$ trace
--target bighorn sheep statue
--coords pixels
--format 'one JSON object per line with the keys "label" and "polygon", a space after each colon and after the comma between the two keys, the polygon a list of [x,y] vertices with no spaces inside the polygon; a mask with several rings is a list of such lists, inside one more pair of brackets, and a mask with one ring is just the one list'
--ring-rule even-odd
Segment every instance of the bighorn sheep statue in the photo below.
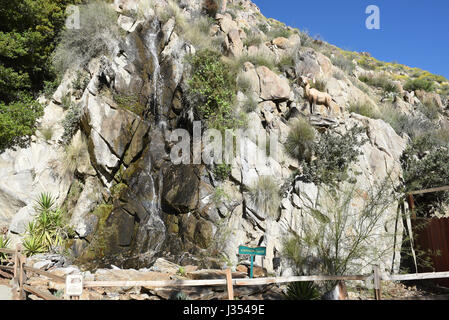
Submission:
{"label": "bighorn sheep statue", "polygon": [[308,77],[299,77],[299,84],[304,88],[305,92],[305,97],[308,101],[310,106],[310,110],[311,114],[314,114],[314,106],[318,104],[318,105],[322,105],[326,106],[330,111],[331,109],[333,100],[331,96],[327,93],[325,93],[313,88],[311,88],[310,83],[310,81]]}

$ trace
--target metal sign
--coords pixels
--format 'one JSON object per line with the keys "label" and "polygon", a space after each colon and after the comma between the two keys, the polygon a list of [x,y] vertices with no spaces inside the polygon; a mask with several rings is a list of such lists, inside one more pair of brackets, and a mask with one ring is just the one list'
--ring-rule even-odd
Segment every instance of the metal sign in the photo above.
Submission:
{"label": "metal sign", "polygon": [[83,291],[83,279],[82,275],[67,275],[66,280],[66,292],[65,292],[67,296],[81,296]]}
{"label": "metal sign", "polygon": [[258,255],[265,256],[266,254],[266,247],[260,247],[252,248],[244,246],[240,246],[239,249],[239,254],[246,255]]}
{"label": "metal sign", "polygon": [[254,256],[256,255],[265,256],[266,254],[266,247],[258,247],[254,248],[243,246],[239,246],[239,254],[242,255],[250,255],[250,260],[251,264],[250,269],[250,278],[253,278],[253,270]]}

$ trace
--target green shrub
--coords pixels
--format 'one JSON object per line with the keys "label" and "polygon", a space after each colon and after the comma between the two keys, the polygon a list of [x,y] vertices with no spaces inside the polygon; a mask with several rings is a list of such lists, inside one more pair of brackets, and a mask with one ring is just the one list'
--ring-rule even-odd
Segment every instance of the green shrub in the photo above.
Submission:
{"label": "green shrub", "polygon": [[190,102],[195,108],[196,113],[208,128],[214,128],[220,130],[237,127],[240,124],[233,110],[233,103],[235,102],[236,88],[236,83],[235,76],[231,71],[228,65],[221,60],[221,54],[210,50],[203,50],[198,52],[193,56],[188,59],[192,67],[192,74],[188,83],[189,89],[188,93]]}
{"label": "green shrub", "polygon": [[349,58],[348,58],[341,54],[337,55],[335,55],[331,57],[331,60],[332,64],[336,66],[348,74],[351,74],[355,69],[355,65],[353,61]]}
{"label": "green shrub", "polygon": [[214,167],[213,174],[214,172],[214,176],[217,180],[222,181],[223,181],[230,177],[232,166],[227,164],[218,164]]}
{"label": "green shrub", "polygon": [[[439,146],[433,141],[430,135],[424,135],[414,140],[401,157],[404,182],[407,191],[413,191],[426,189],[445,186],[449,178],[449,153],[447,148],[449,145]],[[449,202],[449,192],[446,191],[415,195],[416,208],[417,212],[420,216],[430,216],[435,213],[445,213],[445,207]]]}
{"label": "green shrub", "polygon": [[25,253],[29,256],[39,253],[52,251],[58,247],[62,247],[63,241],[73,232],[66,226],[62,211],[58,208],[56,208],[54,197],[47,193],[42,193],[36,200],[36,204],[35,209],[37,214],[32,222],[29,223],[23,244],[25,248]]}
{"label": "green shrub", "polygon": [[348,110],[348,112],[352,113],[356,113],[373,119],[377,119],[380,117],[378,113],[371,104],[365,101],[366,102],[359,102],[350,104],[350,106]]}
{"label": "green shrub", "polygon": [[72,88],[77,91],[84,92],[88,85],[90,80],[90,78],[87,74],[83,72],[78,70],[76,73],[76,77],[73,81],[72,84]]}
{"label": "green shrub", "polygon": [[277,183],[272,177],[268,176],[260,176],[254,186],[250,188],[249,192],[251,200],[255,205],[257,209],[262,211],[269,216],[276,217],[279,208],[280,202],[280,189]]}
{"label": "green shrub", "polygon": [[259,23],[257,27],[259,28],[259,30],[265,34],[267,34],[269,31],[269,26],[267,24],[262,22],[263,23]]}
{"label": "green shrub", "polygon": [[121,36],[119,27],[117,23],[117,14],[109,4],[102,1],[96,0],[84,5],[79,6],[80,10],[80,29],[65,29],[62,34],[60,42],[55,51],[53,59],[55,68],[62,76],[69,67],[84,67],[93,58],[102,55],[107,55],[112,54],[117,47]]}
{"label": "green shrub", "polygon": [[287,285],[287,291],[285,294],[286,300],[319,300],[321,295],[317,287],[313,281],[305,281],[301,282],[292,282]]}
{"label": "green shrub", "polygon": [[7,105],[0,103],[0,152],[8,148],[19,147],[25,147],[29,142],[31,136],[35,133],[36,127],[36,120],[44,114],[42,105],[30,98],[24,98],[21,100]]}
{"label": "green shrub", "polygon": [[78,130],[80,126],[80,122],[82,115],[82,111],[81,107],[77,104],[71,104],[71,105],[65,117],[62,121],[62,125],[64,129],[64,132],[62,138],[64,144],[68,144],[74,135]]}
{"label": "green shrub", "polygon": [[253,31],[251,31],[247,33],[247,35],[246,39],[243,40],[244,45],[248,47],[253,46],[257,46],[263,43],[264,39],[263,39],[262,35],[259,34]]}
{"label": "green shrub", "polygon": [[225,201],[229,201],[231,200],[229,196],[221,187],[217,187],[214,192],[213,196],[212,197],[212,202],[217,206],[221,204]]}
{"label": "green shrub", "polygon": [[408,81],[407,81],[405,85],[404,86],[404,90],[409,91],[423,90],[428,92],[432,92],[435,91],[435,86],[433,81],[426,79],[412,79]]}
{"label": "green shrub", "polygon": [[272,27],[268,32],[267,34],[267,38],[270,39],[274,39],[280,37],[289,38],[293,33],[292,31],[284,27]]}
{"label": "green shrub", "polygon": [[120,108],[123,108],[128,110],[140,116],[142,116],[145,111],[145,105],[142,104],[139,100],[139,99],[138,95],[115,94],[114,94],[113,95],[113,100],[117,103]]}
{"label": "green shrub", "polygon": [[[10,238],[5,235],[0,235],[0,249],[7,249],[10,243]],[[0,263],[7,259],[7,254],[4,253],[0,253]]]}
{"label": "green shrub", "polygon": [[310,161],[312,156],[313,148],[315,141],[315,131],[313,127],[305,120],[301,118],[293,122],[291,129],[284,146],[288,154],[293,158],[298,159],[298,161]]}
{"label": "green shrub", "polygon": [[258,102],[254,97],[253,95],[248,95],[250,96],[247,96],[243,105],[243,110],[248,113],[255,111],[258,107]]}
{"label": "green shrub", "polygon": [[322,92],[326,92],[326,88],[327,84],[325,80],[321,79],[317,79],[311,83],[311,88],[313,88],[317,90]]}
{"label": "green shrub", "polygon": [[420,105],[419,109],[427,118],[431,120],[435,120],[439,119],[440,111],[439,107],[438,106],[434,101],[430,100],[425,100],[423,104],[421,105]]}
{"label": "green shrub", "polygon": [[338,183],[349,179],[348,170],[351,164],[357,160],[358,156],[362,154],[359,148],[367,142],[367,138],[361,138],[361,134],[364,132],[365,128],[356,126],[341,134],[332,132],[329,130],[320,136],[319,141],[312,146],[312,152],[315,158],[311,161],[302,161],[303,171],[301,179],[306,182],[311,182],[318,184],[338,185]]}
{"label": "green shrub", "polygon": [[369,75],[363,75],[359,76],[359,80],[371,86],[383,89],[386,93],[392,92],[393,93],[397,93],[399,90],[398,86],[394,83],[392,81],[386,74],[380,74],[375,76]]}
{"label": "green shrub", "polygon": [[245,54],[243,55],[239,58],[235,60],[235,64],[234,68],[238,70],[242,67],[245,62],[250,62],[257,67],[261,66],[265,66],[271,70],[276,70],[276,66],[277,64],[275,59],[273,56],[261,53],[256,53],[258,54],[251,54],[253,55]]}

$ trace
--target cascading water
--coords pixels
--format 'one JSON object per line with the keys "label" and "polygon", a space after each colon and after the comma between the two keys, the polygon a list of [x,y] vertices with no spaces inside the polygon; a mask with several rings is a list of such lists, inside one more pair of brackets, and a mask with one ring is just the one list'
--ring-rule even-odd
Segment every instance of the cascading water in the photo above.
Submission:
{"label": "cascading water", "polygon": [[152,99],[150,99],[150,103],[152,106],[155,117],[156,122],[160,127],[164,127],[166,125],[162,119],[162,104],[161,100],[162,94],[162,80],[160,72],[159,56],[158,47],[158,37],[161,31],[160,26],[158,19],[154,18],[152,21],[145,40],[145,44],[151,55],[153,62],[153,69],[154,67],[152,78],[153,90]]}

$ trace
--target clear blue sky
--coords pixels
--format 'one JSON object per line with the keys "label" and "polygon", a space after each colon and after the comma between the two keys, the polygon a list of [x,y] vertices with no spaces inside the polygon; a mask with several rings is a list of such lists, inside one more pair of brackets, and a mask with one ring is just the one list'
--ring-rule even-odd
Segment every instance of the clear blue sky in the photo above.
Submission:
{"label": "clear blue sky", "polygon": [[[364,51],[370,52],[372,56],[380,60],[390,62],[396,61],[402,64],[423,69],[433,73],[442,75],[449,79],[449,0],[304,0],[253,0],[259,7],[263,15],[270,17],[302,30],[307,29],[312,36],[319,35],[324,40],[343,49],[360,52]],[[380,9],[380,30],[368,30],[365,26],[365,21],[369,15],[364,13],[367,5],[377,5]]]}

